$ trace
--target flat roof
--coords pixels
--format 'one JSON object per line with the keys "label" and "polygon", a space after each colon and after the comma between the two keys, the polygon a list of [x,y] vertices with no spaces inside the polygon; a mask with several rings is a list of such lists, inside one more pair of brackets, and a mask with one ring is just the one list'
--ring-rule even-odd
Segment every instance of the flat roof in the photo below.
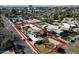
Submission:
{"label": "flat roof", "polygon": [[64,32],[60,29],[56,30],[54,30],[56,33],[61,34],[59,33]]}
{"label": "flat roof", "polygon": [[35,30],[41,30],[39,28],[31,24],[30,23],[30,27]]}
{"label": "flat roof", "polygon": [[41,37],[34,37],[34,35],[29,33],[27,35],[34,41],[39,41],[44,39]]}

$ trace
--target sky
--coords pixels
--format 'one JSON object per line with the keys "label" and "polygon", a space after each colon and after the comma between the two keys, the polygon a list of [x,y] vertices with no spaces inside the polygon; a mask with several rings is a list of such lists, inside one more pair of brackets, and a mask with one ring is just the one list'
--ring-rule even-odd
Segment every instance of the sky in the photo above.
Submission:
{"label": "sky", "polygon": [[79,5],[79,0],[0,0],[0,5]]}

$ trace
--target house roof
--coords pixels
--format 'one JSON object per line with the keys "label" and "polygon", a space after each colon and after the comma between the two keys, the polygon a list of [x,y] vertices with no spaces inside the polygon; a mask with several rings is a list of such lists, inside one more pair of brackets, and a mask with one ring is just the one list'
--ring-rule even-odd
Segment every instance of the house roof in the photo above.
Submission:
{"label": "house roof", "polygon": [[31,22],[40,22],[40,20],[36,19],[30,20],[32,19],[26,21]]}
{"label": "house roof", "polygon": [[60,28],[56,25],[52,25],[48,24],[48,26],[46,28],[49,30],[56,30]]}
{"label": "house roof", "polygon": [[63,23],[61,27],[61,29],[65,30],[69,30],[70,26],[68,23]]}
{"label": "house roof", "polygon": [[79,27],[79,20],[76,20],[74,21],[77,26]]}
{"label": "house roof", "polygon": [[74,19],[71,17],[72,18],[67,17],[65,18],[64,18],[62,22],[70,22]]}
{"label": "house roof", "polygon": [[56,33],[61,34],[59,33],[64,32],[60,29],[56,29],[58,30],[54,30]]}
{"label": "house roof", "polygon": [[34,37],[34,35],[29,33],[27,35],[34,41],[39,41],[44,39],[41,37]]}
{"label": "house roof", "polygon": [[41,30],[39,28],[31,24],[30,23],[30,27],[34,30]]}

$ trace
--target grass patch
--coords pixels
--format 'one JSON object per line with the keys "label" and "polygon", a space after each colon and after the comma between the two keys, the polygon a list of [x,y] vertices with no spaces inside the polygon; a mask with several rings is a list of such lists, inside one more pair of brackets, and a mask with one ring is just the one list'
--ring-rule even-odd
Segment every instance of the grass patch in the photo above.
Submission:
{"label": "grass patch", "polygon": [[43,44],[35,44],[36,48],[39,49],[40,53],[46,53],[50,51],[50,50],[54,48],[54,44],[49,42],[47,38],[46,40],[44,40]]}
{"label": "grass patch", "polygon": [[35,23],[37,24],[41,27],[43,27],[41,26],[45,24],[45,21],[44,20],[39,23]]}
{"label": "grass patch", "polygon": [[47,49],[46,50],[45,45],[41,44],[40,45],[36,44],[36,47],[39,49],[40,53],[46,53]]}
{"label": "grass patch", "polygon": [[65,40],[68,40],[76,36],[77,35],[73,33],[71,34],[69,33],[67,37],[61,37]]}
{"label": "grass patch", "polygon": [[0,43],[0,48],[2,48],[9,45],[12,45],[13,42],[12,41],[10,38],[6,38],[1,42]]}

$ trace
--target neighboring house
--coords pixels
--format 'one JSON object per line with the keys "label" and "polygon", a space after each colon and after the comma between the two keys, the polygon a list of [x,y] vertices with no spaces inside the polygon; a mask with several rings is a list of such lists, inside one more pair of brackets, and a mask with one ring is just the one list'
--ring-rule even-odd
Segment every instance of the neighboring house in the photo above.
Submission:
{"label": "neighboring house", "polygon": [[61,29],[64,30],[69,30],[70,29],[70,25],[67,23],[62,23]]}
{"label": "neighboring house", "polygon": [[39,36],[37,37],[34,36],[33,33],[29,32],[31,33],[26,34],[35,42],[43,40],[43,38]]}
{"label": "neighboring house", "polygon": [[79,28],[74,28],[73,31],[75,32],[79,32]]}
{"label": "neighboring house", "polygon": [[18,23],[16,24],[22,23],[22,20],[21,20],[17,18],[14,18],[9,20],[13,21],[11,22]]}
{"label": "neighboring house", "polygon": [[71,21],[73,22],[69,23],[71,25],[69,26],[76,27],[75,21]]}
{"label": "neighboring house", "polygon": [[41,21],[37,19],[30,19],[26,21],[28,22],[32,22],[37,23]]}
{"label": "neighboring house", "polygon": [[60,26],[48,24],[46,28],[47,28],[48,31],[52,32],[53,31],[58,34],[61,34],[59,33],[64,32],[58,27]]}
{"label": "neighboring house", "polygon": [[78,28],[79,26],[79,20],[76,20],[74,21]]}
{"label": "neighboring house", "polygon": [[66,19],[65,17],[62,21],[62,23],[65,22],[69,23],[75,19],[71,18],[66,17]]}
{"label": "neighboring house", "polygon": [[46,28],[47,28],[48,31],[51,31],[59,29],[60,28],[56,25],[54,25],[48,24]]}
{"label": "neighboring house", "polygon": [[75,22],[76,21],[72,18],[64,18],[62,22],[63,23],[67,23],[72,27],[76,27]]}

